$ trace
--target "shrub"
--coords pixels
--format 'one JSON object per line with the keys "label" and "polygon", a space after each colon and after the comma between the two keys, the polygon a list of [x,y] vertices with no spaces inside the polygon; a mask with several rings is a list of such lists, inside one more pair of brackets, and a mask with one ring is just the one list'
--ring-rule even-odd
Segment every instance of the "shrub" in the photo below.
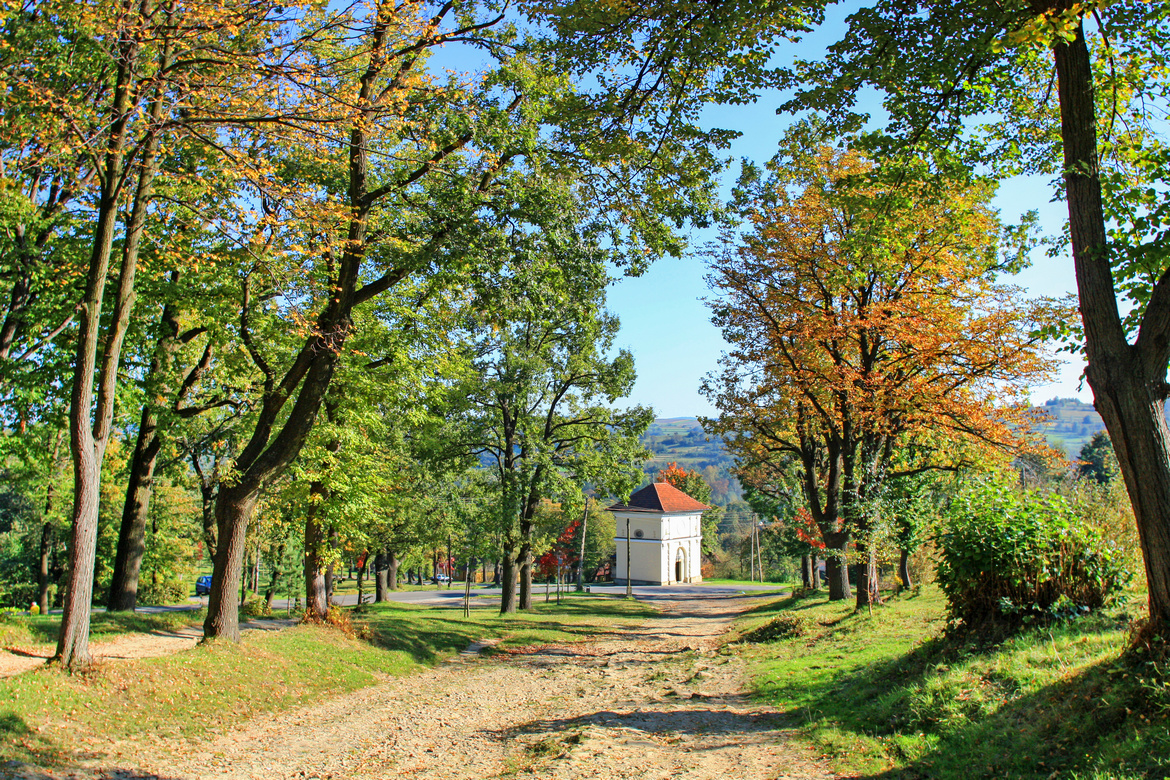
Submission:
{"label": "shrub", "polygon": [[1007,479],[989,479],[971,484],[954,498],[937,539],[940,550],[937,579],[947,599],[952,625],[973,628],[992,621],[1009,627],[1040,618],[1069,616],[1101,607],[1129,581],[1130,574],[1124,567],[1124,556],[1106,540],[1089,513],[1075,511],[1063,496],[1016,488]]}
{"label": "shrub", "polygon": [[768,622],[748,632],[741,638],[745,641],[755,643],[768,642],[791,637],[798,637],[806,635],[809,627],[807,618],[788,612],[784,612]]}
{"label": "shrub", "polygon": [[188,582],[184,579],[165,579],[155,582],[150,578],[143,578],[140,582],[137,596],[139,605],[163,605],[180,603],[186,600],[189,589]]}

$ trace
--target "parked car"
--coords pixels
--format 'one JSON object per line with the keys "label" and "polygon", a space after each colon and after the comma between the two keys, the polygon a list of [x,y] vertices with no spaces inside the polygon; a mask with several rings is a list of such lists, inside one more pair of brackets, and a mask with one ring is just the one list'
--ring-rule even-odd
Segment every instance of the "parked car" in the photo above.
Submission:
{"label": "parked car", "polygon": [[450,576],[444,573],[439,573],[432,578],[432,582],[436,584],[447,583],[451,580]]}
{"label": "parked car", "polygon": [[202,575],[196,579],[195,590],[196,596],[210,595],[212,580],[212,575]]}

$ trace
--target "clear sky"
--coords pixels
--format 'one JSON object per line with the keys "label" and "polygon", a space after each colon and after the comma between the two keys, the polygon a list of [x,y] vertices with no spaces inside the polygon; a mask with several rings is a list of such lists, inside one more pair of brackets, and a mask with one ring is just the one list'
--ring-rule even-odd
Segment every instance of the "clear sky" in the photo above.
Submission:
{"label": "clear sky", "polygon": [[[621,319],[621,329],[615,345],[632,351],[639,378],[629,401],[652,406],[659,417],[685,417],[716,414],[714,409],[698,391],[703,376],[717,369],[718,359],[726,347],[702,299],[709,295],[702,246],[716,238],[715,231],[692,232],[691,251],[681,259],[667,258],[656,263],[641,277],[620,279],[610,288],[607,307]],[[775,113],[782,100],[778,94],[770,94],[749,106],[721,106],[707,111],[710,124],[742,132],[729,153],[735,159],[747,158],[762,164],[773,156],[779,139],[790,120]],[[1004,222],[1017,222],[1021,214],[1033,208],[1039,212],[1042,232],[1058,235],[1067,216],[1063,202],[1052,202],[1054,183],[1043,177],[1019,178],[1002,183],[996,202]],[[1042,250],[1035,252],[1032,266],[1013,280],[1034,295],[1058,296],[1075,290],[1071,258],[1048,259]],[[1056,383],[1032,388],[1033,403],[1040,403],[1055,396],[1092,400],[1087,386],[1078,390],[1082,364],[1066,365]],[[839,18],[802,49],[806,57],[812,47],[836,40],[828,36],[841,29]],[[739,172],[737,162],[724,175],[724,192]]]}

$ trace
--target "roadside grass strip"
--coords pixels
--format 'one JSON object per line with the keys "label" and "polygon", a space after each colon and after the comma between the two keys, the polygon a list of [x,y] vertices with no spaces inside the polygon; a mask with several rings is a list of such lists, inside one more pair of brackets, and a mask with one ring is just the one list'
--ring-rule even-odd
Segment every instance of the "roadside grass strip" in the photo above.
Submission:
{"label": "roadside grass strip", "polygon": [[[1090,780],[1170,777],[1170,683],[1139,656],[1123,656],[1131,617],[1139,611],[1142,594],[1134,594],[1129,602],[1097,614],[1024,631],[999,644],[982,646],[944,638],[945,603],[938,589],[926,587],[917,595],[894,597],[872,612],[854,612],[852,601],[829,603],[826,594],[776,600],[744,615],[728,647],[748,660],[755,696],[783,711],[787,725],[795,727],[841,772],[856,777],[911,778],[1068,778]],[[762,641],[742,641],[748,635]]]}

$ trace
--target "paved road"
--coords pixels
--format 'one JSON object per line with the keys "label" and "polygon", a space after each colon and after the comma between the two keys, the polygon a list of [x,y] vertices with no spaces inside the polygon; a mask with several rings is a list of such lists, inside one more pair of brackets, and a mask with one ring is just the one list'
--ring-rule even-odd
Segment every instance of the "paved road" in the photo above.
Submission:
{"label": "paved road", "polygon": [[[751,585],[711,585],[705,584],[657,586],[633,586],[632,591],[634,598],[645,601],[672,600],[697,596],[729,596],[755,590],[786,590],[782,585],[771,583]],[[391,601],[402,603],[434,605],[455,604],[462,600],[464,591],[461,583],[456,582],[450,587],[437,587],[433,590],[392,591],[388,594]],[[481,605],[487,600],[498,602],[501,590],[491,587],[471,589],[471,593]],[[627,592],[624,585],[606,585],[588,585],[590,593],[622,596]],[[357,604],[357,594],[338,594],[334,600],[345,607]],[[533,598],[544,599],[544,584],[535,584]],[[273,603],[283,609],[287,608],[287,602],[282,600]],[[372,592],[366,594],[367,601],[372,599]]]}
{"label": "paved road", "polygon": [[[672,600],[697,596],[727,596],[741,594],[748,591],[787,590],[784,586],[773,583],[751,585],[747,584],[734,586],[705,584],[658,586],[633,586],[632,591],[634,598],[645,601]],[[445,586],[427,590],[393,591],[389,593],[389,600],[401,603],[428,605],[457,604],[463,597],[462,583],[455,582],[449,589]],[[145,614],[197,609],[207,604],[207,597],[191,597],[186,604],[163,606],[143,606],[136,611]],[[473,588],[471,592],[477,604],[483,605],[490,600],[498,603],[500,589],[491,587]],[[591,593],[623,596],[626,591],[625,585],[588,585]],[[334,601],[343,606],[354,606],[357,602],[356,594],[336,594]],[[273,604],[274,610],[288,610],[288,600],[278,599]],[[535,584],[533,597],[543,599],[544,589],[543,584]],[[372,590],[366,593],[367,604],[373,599]],[[60,614],[60,610],[52,610],[52,614]],[[105,611],[95,607],[94,612]]]}

